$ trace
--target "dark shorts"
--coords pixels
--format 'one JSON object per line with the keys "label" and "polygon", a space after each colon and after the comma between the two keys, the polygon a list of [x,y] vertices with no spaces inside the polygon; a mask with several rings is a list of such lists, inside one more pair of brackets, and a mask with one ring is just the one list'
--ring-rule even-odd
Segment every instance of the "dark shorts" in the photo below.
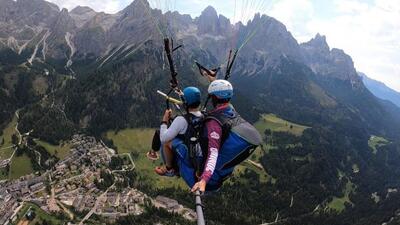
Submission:
{"label": "dark shorts", "polygon": [[[184,142],[180,139],[179,138],[175,138],[172,142],[172,148],[174,152],[174,163],[177,168],[179,171],[180,176],[183,178],[187,185],[191,188],[196,183],[197,179],[195,173],[196,172],[193,166],[192,165],[192,161],[189,156],[189,152],[188,148]],[[217,181],[213,180],[213,181],[210,180],[206,188],[207,191],[214,191],[220,188],[222,184],[222,181]],[[165,163],[165,159],[163,151],[161,151],[163,160]],[[200,162],[204,159],[200,157],[196,159]]]}

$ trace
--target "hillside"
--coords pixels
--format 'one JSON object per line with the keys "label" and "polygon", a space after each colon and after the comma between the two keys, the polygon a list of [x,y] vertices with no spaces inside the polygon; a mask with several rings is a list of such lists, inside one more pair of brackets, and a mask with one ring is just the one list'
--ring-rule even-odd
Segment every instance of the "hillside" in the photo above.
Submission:
{"label": "hillside", "polygon": [[372,79],[368,77],[364,74],[363,73],[359,73],[362,78],[364,85],[376,96],[381,99],[390,101],[399,107],[400,107],[400,93],[390,88],[383,83]]}

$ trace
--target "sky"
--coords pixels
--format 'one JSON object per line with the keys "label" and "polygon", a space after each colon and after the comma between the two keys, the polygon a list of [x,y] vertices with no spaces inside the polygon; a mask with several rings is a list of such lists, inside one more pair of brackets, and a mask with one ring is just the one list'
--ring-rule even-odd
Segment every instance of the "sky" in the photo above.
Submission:
{"label": "sky", "polygon": [[[326,36],[330,48],[340,48],[352,57],[357,70],[372,78],[383,82],[395,90],[400,91],[400,0],[394,0],[148,0],[152,6],[167,10],[176,10],[182,13],[197,17],[205,7],[211,5],[221,14],[229,18],[233,21],[246,21],[252,18],[256,11],[273,17],[284,23],[293,36],[301,43],[309,40],[319,33]],[[103,11],[109,13],[115,13],[130,4],[134,0],[49,0],[70,10],[78,5],[91,7],[97,11]]]}

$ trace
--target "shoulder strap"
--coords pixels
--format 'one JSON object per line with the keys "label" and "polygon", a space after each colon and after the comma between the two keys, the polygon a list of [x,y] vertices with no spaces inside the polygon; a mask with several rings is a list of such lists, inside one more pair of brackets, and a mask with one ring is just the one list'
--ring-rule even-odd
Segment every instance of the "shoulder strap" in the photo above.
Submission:
{"label": "shoulder strap", "polygon": [[232,127],[231,118],[230,118],[223,114],[223,112],[218,112],[217,110],[217,112],[210,114],[206,117],[206,121],[213,120],[217,122],[218,122],[222,129],[222,134],[221,145],[223,144],[228,137]]}

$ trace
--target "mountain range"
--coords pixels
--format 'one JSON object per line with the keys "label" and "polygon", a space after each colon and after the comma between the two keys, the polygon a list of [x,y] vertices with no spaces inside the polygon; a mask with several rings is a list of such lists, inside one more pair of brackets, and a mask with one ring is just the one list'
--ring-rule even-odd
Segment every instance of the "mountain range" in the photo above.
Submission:
{"label": "mountain range", "polygon": [[[165,106],[163,100],[156,94],[156,90],[168,90],[170,77],[163,51],[163,38],[172,37],[176,43],[185,46],[174,54],[180,86],[197,85],[205,92],[207,85],[194,66],[195,59],[208,67],[225,66],[229,49],[240,48],[231,79],[235,89],[234,107],[249,121],[256,122],[265,114],[272,113],[282,118],[310,127],[301,138],[281,136],[282,141],[289,139],[296,142],[289,145],[281,145],[265,154],[259,159],[265,170],[277,179],[276,183],[248,183],[243,187],[232,186],[226,189],[244,190],[249,206],[244,209],[234,205],[230,213],[222,216],[216,212],[207,212],[215,224],[252,224],[275,218],[277,213],[289,224],[347,224],[374,224],[390,220],[399,208],[395,203],[399,196],[394,193],[388,195],[388,189],[400,187],[398,180],[400,169],[396,160],[400,158],[400,109],[393,104],[375,97],[366,87],[357,72],[351,57],[342,50],[329,47],[325,37],[319,34],[306,43],[299,44],[282,23],[269,16],[257,14],[247,23],[231,24],[228,18],[218,14],[214,8],[208,6],[197,19],[174,12],[163,13],[157,9],[152,9],[146,0],[136,0],[117,14],[98,13],[87,7],[78,7],[70,11],[43,0],[0,0],[0,127],[4,127],[12,118],[16,110],[20,110],[19,129],[23,132],[32,131],[34,137],[56,144],[77,132],[86,132],[101,138],[105,131],[136,127],[156,127],[159,123],[159,117]],[[343,196],[347,198],[344,211],[334,212],[322,208],[335,199]],[[374,135],[387,139],[390,144],[381,147],[376,155],[368,144]],[[233,204],[235,200],[229,192],[225,192],[223,200]],[[382,197],[375,203],[370,197],[374,193]],[[260,195],[264,201],[257,201]],[[243,215],[236,215],[239,209]],[[296,204],[289,204],[294,199]],[[215,204],[211,199],[209,205]]]}
{"label": "mountain range", "polygon": [[376,96],[381,99],[390,101],[399,107],[400,107],[400,93],[388,87],[388,86],[381,82],[370,78],[366,75],[363,73],[359,73],[359,74],[362,78],[364,85]]}

